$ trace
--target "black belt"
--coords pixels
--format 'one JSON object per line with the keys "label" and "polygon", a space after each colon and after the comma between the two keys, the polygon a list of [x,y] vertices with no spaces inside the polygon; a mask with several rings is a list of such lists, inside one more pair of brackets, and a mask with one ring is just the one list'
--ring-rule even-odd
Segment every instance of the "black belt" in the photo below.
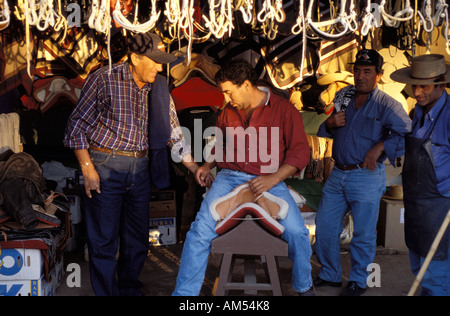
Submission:
{"label": "black belt", "polygon": [[139,151],[131,151],[119,150],[115,150],[107,148],[99,148],[90,146],[89,149],[105,153],[113,154],[121,156],[132,157],[139,158],[144,157],[147,155],[148,151],[147,149]]}
{"label": "black belt", "polygon": [[335,164],[335,166],[339,169],[343,171],[352,170],[358,169],[360,167],[359,164],[351,165],[343,165]]}

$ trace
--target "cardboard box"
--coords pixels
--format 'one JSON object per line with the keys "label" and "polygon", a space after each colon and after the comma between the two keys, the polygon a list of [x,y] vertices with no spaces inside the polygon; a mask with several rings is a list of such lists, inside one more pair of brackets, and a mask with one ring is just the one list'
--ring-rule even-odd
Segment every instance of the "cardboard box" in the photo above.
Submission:
{"label": "cardboard box", "polygon": [[165,218],[151,218],[150,220],[149,239],[150,246],[171,245],[176,243],[176,217],[167,217]]}
{"label": "cardboard box", "polygon": [[386,248],[391,248],[402,251],[408,251],[405,241],[404,232],[404,205],[402,200],[381,199],[379,218],[377,227],[378,231],[378,244],[380,244]]}
{"label": "cardboard box", "polygon": [[41,250],[37,249],[28,249],[17,248],[13,249],[0,249],[0,281],[15,280],[39,280],[43,272],[44,258]]}
{"label": "cardboard box", "polygon": [[174,190],[163,190],[159,191],[152,192],[150,204],[150,218],[157,218],[176,217],[176,194]]}
{"label": "cardboard box", "polygon": [[0,296],[49,296],[49,291],[48,293],[49,286],[45,279],[43,274],[39,279],[25,280],[20,280],[0,281]]}
{"label": "cardboard box", "polygon": [[33,279],[0,281],[0,296],[54,296],[57,288],[61,283],[63,277],[62,260],[49,272],[49,282],[46,281],[44,273],[37,279]]}

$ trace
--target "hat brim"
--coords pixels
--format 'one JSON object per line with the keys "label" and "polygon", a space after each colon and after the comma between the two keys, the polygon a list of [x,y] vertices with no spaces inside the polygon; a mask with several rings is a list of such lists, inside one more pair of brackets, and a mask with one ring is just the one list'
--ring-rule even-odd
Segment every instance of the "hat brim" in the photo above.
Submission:
{"label": "hat brim", "polygon": [[430,85],[443,84],[450,83],[450,65],[446,65],[447,69],[443,80],[437,81],[436,81],[432,79],[420,79],[412,78],[411,75],[411,68],[413,67],[407,67],[394,71],[390,76],[392,80],[403,83],[411,85]]}
{"label": "hat brim", "polygon": [[143,54],[146,56],[156,62],[162,64],[171,63],[177,60],[178,58],[177,56],[161,51],[157,50],[159,51],[154,51],[150,54]]}

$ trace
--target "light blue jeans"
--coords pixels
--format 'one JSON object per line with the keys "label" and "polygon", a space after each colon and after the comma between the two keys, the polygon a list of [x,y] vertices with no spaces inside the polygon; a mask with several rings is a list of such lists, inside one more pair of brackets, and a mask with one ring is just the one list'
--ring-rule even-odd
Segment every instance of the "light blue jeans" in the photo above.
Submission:
{"label": "light blue jeans", "polygon": [[[421,296],[450,296],[450,246],[448,250],[448,255],[446,260],[431,260],[427,269],[427,270],[422,279],[421,284],[422,289]],[[409,251],[410,263],[412,271],[416,276],[419,272],[421,267],[424,262],[425,258],[419,255],[412,251]]]}
{"label": "light blue jeans", "polygon": [[366,288],[368,274],[366,270],[368,265],[373,262],[376,251],[376,228],[378,219],[380,199],[385,191],[385,164],[378,163],[377,169],[373,171],[363,168],[353,170],[343,171],[335,167],[332,171],[322,191],[322,198],[316,216],[316,252],[318,260],[322,265],[319,276],[323,280],[334,282],[342,282],[342,275],[340,255],[340,237],[343,227],[343,218],[347,212],[351,210],[353,218],[354,228],[353,236],[350,243],[351,259],[351,269],[348,281],[354,281],[362,288]]}
{"label": "light blue jeans", "polygon": [[[255,177],[254,175],[228,169],[224,169],[219,172],[212,186],[205,197],[198,213],[187,234],[181,260],[178,274],[176,288],[172,295],[187,296],[195,296],[199,295],[203,282],[208,261],[208,257],[211,249],[211,241],[219,235],[215,231],[216,223],[210,213],[209,206],[216,199],[229,193],[236,187],[241,184],[246,182]],[[310,259],[312,252],[309,239],[309,232],[305,225],[297,205],[291,196],[284,182],[281,182],[271,189],[270,193],[287,201],[289,205],[289,210],[285,219],[279,222],[286,228],[281,238],[288,242],[289,247],[288,256],[293,261],[292,282],[293,288],[298,292],[306,292],[312,285],[311,268]]]}

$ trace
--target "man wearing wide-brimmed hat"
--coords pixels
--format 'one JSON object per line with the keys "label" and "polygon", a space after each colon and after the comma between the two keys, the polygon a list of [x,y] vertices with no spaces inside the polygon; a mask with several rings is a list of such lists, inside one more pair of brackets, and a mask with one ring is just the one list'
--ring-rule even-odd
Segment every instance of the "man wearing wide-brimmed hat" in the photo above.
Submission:
{"label": "man wearing wide-brimmed hat", "polygon": [[[405,235],[406,243],[410,251],[410,260],[412,271],[417,274],[429,251],[436,235],[450,207],[450,97],[445,90],[446,85],[450,82],[450,65],[446,64],[444,56],[436,54],[413,57],[411,66],[397,70],[390,75],[393,80],[411,85],[416,102],[412,126],[412,133],[405,138],[406,153],[402,176],[404,191],[405,219]],[[443,295],[450,296],[450,228],[443,236],[425,275],[422,280],[422,295]]]}

